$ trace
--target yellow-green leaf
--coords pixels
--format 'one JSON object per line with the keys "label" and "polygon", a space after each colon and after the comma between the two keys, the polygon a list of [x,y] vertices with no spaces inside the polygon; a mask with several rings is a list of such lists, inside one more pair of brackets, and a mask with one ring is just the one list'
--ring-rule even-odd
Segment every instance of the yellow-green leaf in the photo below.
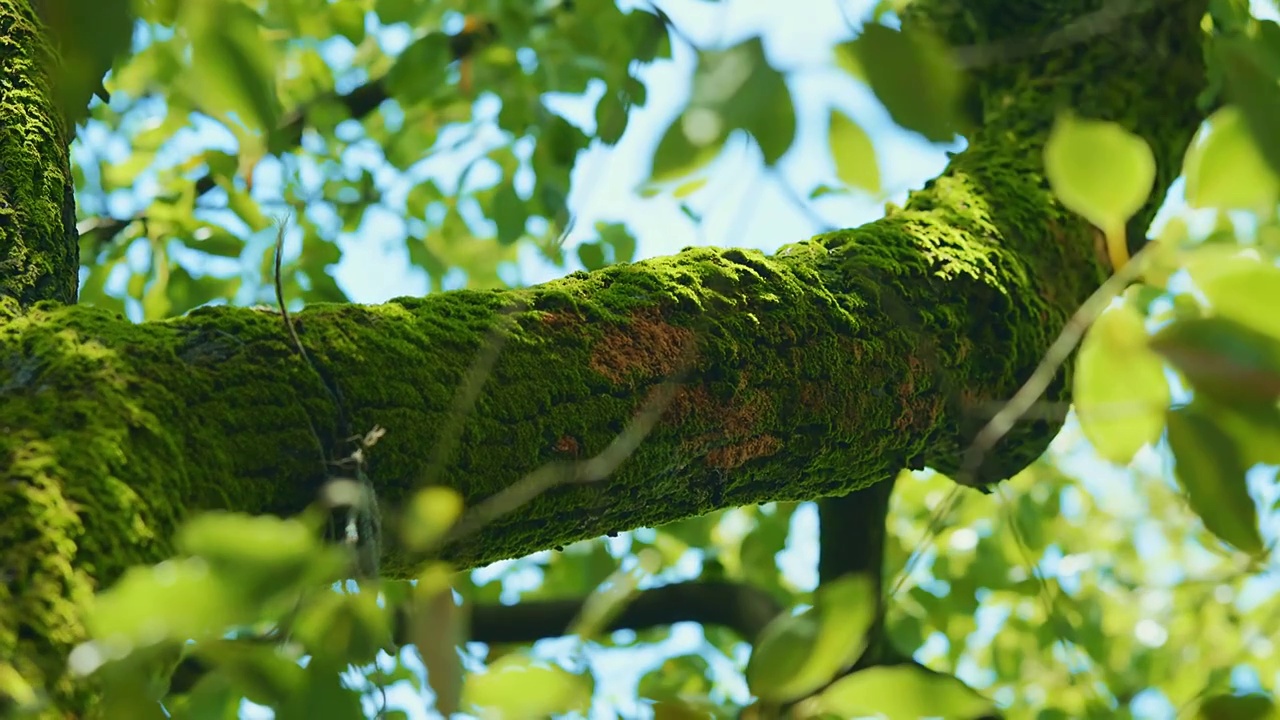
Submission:
{"label": "yellow-green leaf", "polygon": [[760,632],[746,670],[747,683],[754,695],[768,702],[787,702],[804,697],[826,684],[842,669],[853,663],[866,645],[866,633],[874,619],[877,601],[870,579],[863,575],[851,575],[822,585],[815,592],[814,606],[798,614],[785,613],[775,618]]}
{"label": "yellow-green leaf", "polygon": [[1045,147],[1045,168],[1051,187],[1064,206],[1110,234],[1117,229],[1123,233],[1123,224],[1142,207],[1152,192],[1156,168],[1154,156],[1146,141],[1112,122],[1079,118],[1069,113],[1058,118]]}
{"label": "yellow-green leaf", "polygon": [[1280,196],[1280,179],[1262,156],[1241,110],[1235,106],[1227,106],[1212,114],[1188,150],[1184,164],[1187,203],[1192,207],[1255,210],[1274,204]]}
{"label": "yellow-green leaf", "polygon": [[848,116],[836,110],[832,110],[829,119],[829,143],[836,169],[837,177],[847,185],[863,189],[872,194],[877,194],[881,191],[879,170],[873,144],[865,131]]}
{"label": "yellow-green leaf", "polygon": [[589,676],[574,674],[557,666],[533,660],[524,654],[516,652],[502,657],[490,665],[486,672],[469,674],[465,680],[462,692],[463,705],[482,718],[497,720],[533,720],[576,711],[585,713],[589,709],[594,685]]}
{"label": "yellow-green leaf", "polygon": [[1157,442],[1164,428],[1164,413],[1170,401],[1170,392],[1161,358],[1147,346],[1147,337],[1142,317],[1136,309],[1127,303],[1109,308],[1100,315],[1083,340],[1074,373],[1073,397],[1082,432],[1101,457],[1118,464],[1127,464],[1144,445]]}
{"label": "yellow-green leaf", "polygon": [[954,677],[934,672],[916,665],[870,667],[837,680],[805,708],[818,713],[832,713],[842,717],[880,716],[893,720],[916,720],[923,717],[977,718],[995,711],[995,704]]}

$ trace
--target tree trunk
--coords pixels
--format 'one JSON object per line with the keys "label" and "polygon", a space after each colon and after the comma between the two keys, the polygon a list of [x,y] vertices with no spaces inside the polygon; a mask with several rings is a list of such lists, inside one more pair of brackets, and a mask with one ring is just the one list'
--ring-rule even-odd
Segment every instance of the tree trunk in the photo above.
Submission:
{"label": "tree trunk", "polygon": [[[44,51],[25,0],[0,0],[0,168],[0,577],[0,658],[17,657],[20,672],[66,698],[65,653],[83,634],[76,607],[129,566],[165,558],[176,523],[198,509],[291,514],[312,502],[349,436],[382,425],[388,433],[368,453],[368,474],[384,507],[395,508],[423,482],[446,483],[473,504],[502,491],[545,462],[585,459],[602,451],[670,377],[680,383],[654,430],[608,479],[559,485],[447,549],[448,557],[464,568],[601,535],[745,504],[846,494],[920,463],[953,472],[986,407],[1015,393],[1073,311],[1104,278],[1092,228],[1054,202],[1043,176],[1042,146],[1057,109],[1120,122],[1149,141],[1160,164],[1158,187],[1134,227],[1144,228],[1180,167],[1181,154],[1200,119],[1194,101],[1204,82],[1199,23],[1206,0],[1164,0],[1122,15],[1099,36],[1048,51],[1015,53],[974,73],[972,91],[984,114],[966,149],[903,209],[861,228],[824,235],[766,254],[708,247],[505,292],[458,291],[370,306],[316,304],[294,318],[310,363],[296,352],[280,314],[255,309],[207,307],[182,318],[138,325],[104,310],[69,304],[76,271],[64,149],[44,72],[31,60]],[[951,19],[943,2],[916,2],[916,20],[933,21],[953,44],[1013,42],[1050,33],[1102,1],[1011,3],[988,0],[966,4],[965,19]],[[1010,476],[1043,451],[1059,423],[1021,423],[982,469],[988,481]],[[455,397],[496,325],[507,329],[506,339],[468,414],[455,413]],[[385,575],[407,576],[410,561],[392,544],[381,559]],[[1066,401],[1066,381],[1060,373],[1048,400]],[[457,437],[437,454],[439,437]]]}

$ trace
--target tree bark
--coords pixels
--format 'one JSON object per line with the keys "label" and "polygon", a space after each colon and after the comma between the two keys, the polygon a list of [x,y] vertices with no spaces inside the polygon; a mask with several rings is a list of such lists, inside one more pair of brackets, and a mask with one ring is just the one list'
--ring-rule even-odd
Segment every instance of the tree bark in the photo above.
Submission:
{"label": "tree bark", "polygon": [[[744,504],[840,495],[866,487],[911,464],[953,472],[986,407],[1015,393],[1073,311],[1104,278],[1092,227],[1054,202],[1043,174],[1041,148],[1058,109],[1120,122],[1149,141],[1160,164],[1158,185],[1135,226],[1144,228],[1180,167],[1181,154],[1201,119],[1194,101],[1204,82],[1199,25],[1206,0],[1167,0],[1139,5],[1092,41],[1012,59],[975,71],[972,90],[983,120],[942,175],[911,196],[905,208],[871,224],[789,245],[774,255],[709,247],[504,292],[458,291],[370,306],[317,304],[296,316],[297,333],[315,368],[296,352],[279,314],[215,306],[172,320],[137,325],[102,309],[69,305],[76,269],[65,186],[66,149],[57,142],[47,76],[24,58],[45,51],[25,0],[0,0],[3,175],[0,182],[0,413],[0,658],[16,657],[20,672],[65,698],[74,692],[64,670],[65,652],[84,635],[77,610],[90,593],[131,565],[164,559],[176,524],[196,510],[290,514],[312,502],[349,436],[380,424],[388,433],[369,452],[368,474],[384,507],[397,508],[422,482],[446,483],[472,504],[500,492],[543,463],[587,458],[601,451],[666,380],[679,374],[681,383],[662,419],[630,458],[605,480],[556,487],[445,550],[462,569],[591,537]],[[954,45],[1036,37],[1102,5],[1101,0],[1071,0],[967,3],[961,19],[942,0],[916,3],[912,21],[934,23]],[[510,327],[506,341],[451,449],[431,476],[436,438],[455,429],[454,396],[487,337],[499,321]],[[1040,454],[1059,427],[1038,420],[1019,425],[982,468],[988,481],[1008,477]],[[386,575],[407,577],[412,560],[390,542],[382,560]],[[1059,374],[1048,399],[1066,401],[1065,376]],[[12,170],[16,157],[41,181]]]}

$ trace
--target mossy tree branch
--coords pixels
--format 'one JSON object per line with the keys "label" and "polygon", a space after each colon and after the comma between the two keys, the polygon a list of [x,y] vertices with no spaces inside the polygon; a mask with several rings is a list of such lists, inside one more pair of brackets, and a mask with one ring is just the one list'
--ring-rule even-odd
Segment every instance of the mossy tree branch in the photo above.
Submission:
{"label": "mossy tree branch", "polygon": [[[25,0],[0,0],[0,16],[11,39],[2,62],[0,106],[22,106],[45,175],[3,174],[5,201],[28,203],[3,214],[4,266],[0,306],[0,654],[18,658],[20,672],[66,696],[65,653],[84,634],[77,613],[85,597],[129,566],[164,558],[177,522],[201,509],[292,514],[314,500],[328,462],[345,454],[342,425],[389,430],[369,456],[368,474],[385,506],[395,508],[423,481],[435,439],[447,428],[455,390],[499,316],[508,316],[512,332],[436,481],[454,487],[473,505],[544,463],[589,457],[608,444],[665,378],[683,370],[683,383],[658,427],[611,478],[554,489],[445,551],[462,568],[617,531],[756,502],[811,499],[857,491],[920,463],[954,472],[987,404],[1009,397],[1025,380],[1071,312],[1103,278],[1091,227],[1056,204],[1043,177],[1040,152],[1058,108],[1119,122],[1148,139],[1161,166],[1157,193],[1137,222],[1146,224],[1180,166],[1181,153],[1199,122],[1194,100],[1204,82],[1199,23],[1205,0],[1163,0],[1127,17],[1101,40],[985,68],[973,77],[984,120],[942,175],[911,197],[905,209],[861,228],[822,235],[770,255],[709,247],[506,292],[453,292],[371,306],[317,304],[296,316],[297,331],[319,374],[295,352],[278,314],[242,308],[205,308],[175,320],[138,325],[98,308],[67,306],[74,236],[58,232],[72,204],[52,173],[65,167],[65,149],[43,130],[54,116],[43,75],[12,59],[14,42],[40,53]],[[952,42],[964,44],[1045,31],[1099,6],[1102,0],[1040,0],[1009,9],[1007,1],[966,2],[962,20],[953,20],[951,2],[921,0],[911,19],[937,23]],[[987,481],[1007,477],[1039,455],[1056,432],[1054,422],[1020,424],[982,468]],[[406,577],[412,560],[390,544],[382,565],[392,577]],[[46,255],[15,256],[17,239]],[[1067,400],[1061,375],[1048,399]],[[0,150],[26,159],[6,135]]]}

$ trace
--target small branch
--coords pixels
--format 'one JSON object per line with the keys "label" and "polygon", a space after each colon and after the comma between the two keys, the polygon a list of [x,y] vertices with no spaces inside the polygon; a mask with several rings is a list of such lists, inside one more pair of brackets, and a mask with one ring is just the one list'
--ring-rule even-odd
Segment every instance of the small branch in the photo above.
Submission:
{"label": "small branch", "polygon": [[[747,584],[723,581],[691,581],[640,591],[608,627],[609,631],[624,629],[637,630],[666,626],[680,622],[694,622],[731,628],[746,640],[752,640],[783,608],[768,592]],[[582,608],[583,598],[522,602],[515,605],[480,605],[471,609],[471,640],[488,643],[530,643],[543,638],[563,636]]]}
{"label": "small branch", "polygon": [[886,522],[892,492],[897,478],[892,476],[870,486],[843,496],[824,498],[818,502],[820,543],[819,582],[825,583],[847,574],[866,574],[872,579],[877,601],[876,621],[869,631],[870,640],[867,650],[855,666],[859,668],[882,663],[887,659],[898,659],[899,654],[895,652],[885,636],[884,625],[887,603],[883,587],[884,581]]}

